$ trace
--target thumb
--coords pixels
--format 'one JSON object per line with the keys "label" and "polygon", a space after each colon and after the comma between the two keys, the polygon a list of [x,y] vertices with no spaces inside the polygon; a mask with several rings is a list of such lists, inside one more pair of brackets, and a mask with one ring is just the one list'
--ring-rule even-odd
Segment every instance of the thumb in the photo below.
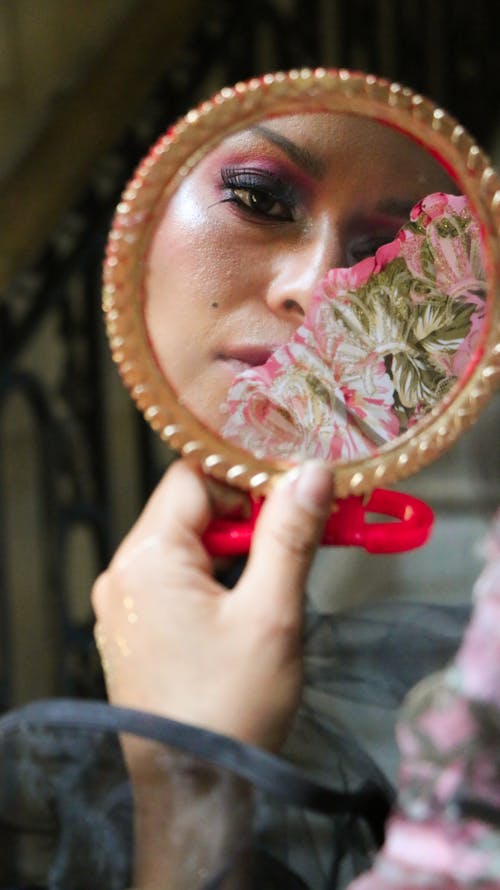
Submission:
{"label": "thumb", "polygon": [[331,509],[333,496],[333,478],[331,470],[319,461],[309,461],[291,471],[279,480],[263,507],[256,525],[248,564],[239,586],[246,595],[267,600],[272,599],[273,607],[277,609],[284,620],[288,614],[292,618],[301,606],[305,581],[328,515]]}

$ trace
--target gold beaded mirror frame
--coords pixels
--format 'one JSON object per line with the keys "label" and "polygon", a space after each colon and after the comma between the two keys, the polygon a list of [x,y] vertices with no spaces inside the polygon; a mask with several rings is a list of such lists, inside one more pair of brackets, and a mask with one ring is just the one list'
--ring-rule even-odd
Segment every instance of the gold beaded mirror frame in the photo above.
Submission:
{"label": "gold beaded mirror frame", "polygon": [[293,460],[261,458],[212,431],[186,407],[159,366],[145,321],[142,293],[150,244],[166,203],[202,159],[226,138],[260,121],[287,115],[328,112],[371,119],[401,132],[436,157],[453,178],[460,193],[466,197],[479,224],[486,272],[485,315],[473,363],[437,404],[394,441],[382,445],[376,452],[356,459],[331,461],[337,496],[360,495],[410,475],[439,456],[473,422],[500,378],[500,181],[488,158],[456,120],[429,100],[396,83],[346,70],[306,69],[266,75],[225,89],[182,118],[154,145],[129,182],[118,205],[108,241],[104,272],[103,305],[112,354],[127,389],[152,428],[174,449],[197,462],[207,475],[262,496]]}

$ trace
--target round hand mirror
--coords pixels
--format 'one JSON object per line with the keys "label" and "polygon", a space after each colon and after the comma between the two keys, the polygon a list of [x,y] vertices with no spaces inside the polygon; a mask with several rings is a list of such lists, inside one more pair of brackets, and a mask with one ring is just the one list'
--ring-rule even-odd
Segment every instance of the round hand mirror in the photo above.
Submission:
{"label": "round hand mirror", "polygon": [[205,473],[262,496],[281,472],[308,457],[319,457],[331,463],[338,498],[371,494],[378,485],[405,477],[437,457],[473,420],[499,377],[500,361],[498,285],[500,206],[500,183],[488,160],[459,123],[427,100],[398,85],[357,73],[316,69],[274,74],[224,90],[179,121],[152,149],[125,190],[110,233],[104,273],[104,305],[112,352],[127,387],[152,427],[177,450],[198,460]]}

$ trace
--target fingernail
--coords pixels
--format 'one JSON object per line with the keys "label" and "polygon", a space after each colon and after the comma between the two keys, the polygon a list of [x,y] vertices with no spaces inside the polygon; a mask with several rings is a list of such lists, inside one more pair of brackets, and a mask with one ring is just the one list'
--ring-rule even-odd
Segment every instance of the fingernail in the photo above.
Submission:
{"label": "fingernail", "polygon": [[304,509],[314,515],[323,515],[330,508],[333,497],[333,478],[331,470],[323,462],[314,460],[305,462],[300,468],[293,488],[294,500]]}

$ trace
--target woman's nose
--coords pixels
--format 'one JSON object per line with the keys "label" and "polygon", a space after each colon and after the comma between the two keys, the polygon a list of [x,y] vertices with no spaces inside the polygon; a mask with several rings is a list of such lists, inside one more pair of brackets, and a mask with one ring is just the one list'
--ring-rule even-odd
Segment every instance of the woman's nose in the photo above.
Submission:
{"label": "woman's nose", "polygon": [[340,265],[341,255],[339,240],[335,232],[325,230],[319,236],[300,246],[290,247],[288,251],[284,250],[277,256],[272,277],[267,290],[267,303],[272,312],[280,317],[300,323],[306,313],[315,289],[330,268]]}

